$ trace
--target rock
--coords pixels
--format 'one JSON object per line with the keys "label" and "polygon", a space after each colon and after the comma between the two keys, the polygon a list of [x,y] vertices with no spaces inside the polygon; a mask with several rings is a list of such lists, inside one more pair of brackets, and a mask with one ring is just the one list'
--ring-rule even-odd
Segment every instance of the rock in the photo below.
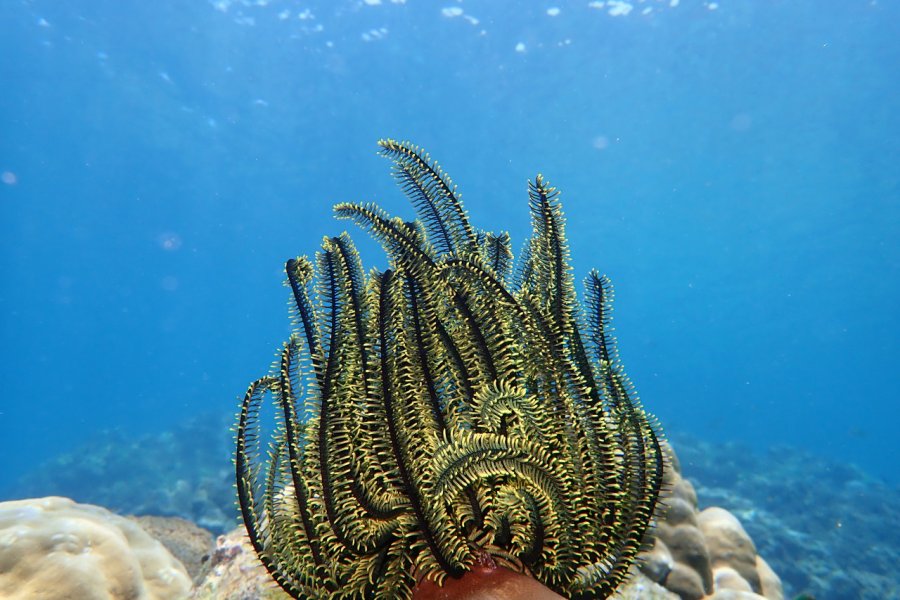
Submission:
{"label": "rock", "polygon": [[215,542],[212,533],[199,527],[190,521],[177,517],[140,516],[132,518],[148,533],[163,544],[183,565],[195,584],[203,580],[209,569],[210,558],[215,548]]}
{"label": "rock", "polygon": [[209,571],[204,579],[197,587],[191,596],[192,600],[291,600],[291,597],[278,586],[260,562],[248,539],[246,532],[243,528],[239,528],[217,538],[215,549],[209,562]]}

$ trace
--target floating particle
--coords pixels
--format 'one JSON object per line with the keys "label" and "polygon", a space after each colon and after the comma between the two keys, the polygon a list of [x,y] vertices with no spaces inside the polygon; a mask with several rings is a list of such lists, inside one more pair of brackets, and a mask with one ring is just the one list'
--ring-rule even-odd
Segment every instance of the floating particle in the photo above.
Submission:
{"label": "floating particle", "polygon": [[609,145],[609,138],[603,135],[599,135],[594,137],[592,141],[592,145],[595,149],[599,150],[603,150],[607,149]]}
{"label": "floating particle", "polygon": [[0,175],[0,181],[5,184],[11,186],[17,184],[18,180],[17,176],[14,172],[10,171],[3,171]]}
{"label": "floating particle", "polygon": [[312,14],[311,10],[307,8],[302,11],[298,13],[297,18],[300,20],[307,20],[314,19],[314,15]]}
{"label": "floating particle", "polygon": [[739,113],[732,118],[730,124],[731,129],[737,132],[744,132],[749,130],[752,126],[752,120],[751,116],[745,113]]}
{"label": "floating particle", "polygon": [[652,11],[652,7],[646,7],[642,10],[642,14],[645,15],[647,15],[651,13]]}
{"label": "floating particle", "polygon": [[633,5],[625,1],[611,0],[606,3],[609,9],[608,14],[612,16],[627,16],[633,9]]}
{"label": "floating particle", "polygon": [[181,248],[183,242],[181,237],[177,233],[171,232],[163,232],[157,236],[158,245],[165,251],[176,251]]}
{"label": "floating particle", "polygon": [[469,22],[470,24],[474,26],[479,24],[479,20],[476,18],[470,15],[463,15],[463,18]]}
{"label": "floating particle", "polygon": [[368,42],[380,40],[386,37],[388,33],[388,29],[383,27],[377,29],[373,28],[368,31],[361,34],[361,40]]}
{"label": "floating particle", "polygon": [[554,17],[559,15],[561,11],[558,7],[551,7],[546,10],[546,15]]}
{"label": "floating particle", "polygon": [[179,286],[179,282],[177,278],[173,276],[167,276],[163,277],[160,283],[161,288],[166,291],[173,292],[177,290]]}
{"label": "floating particle", "polygon": [[518,42],[515,47],[515,51],[519,53],[523,53],[526,51],[526,47],[524,43],[522,42]]}
{"label": "floating particle", "polygon": [[707,8],[712,11],[718,9],[719,5],[715,2],[711,2],[707,4]]}
{"label": "floating particle", "polygon": [[39,18],[37,22],[38,26],[43,27],[50,27],[50,26],[49,22],[45,19],[43,18]]}
{"label": "floating particle", "polygon": [[674,8],[678,6],[680,0],[670,0],[670,4],[669,2],[670,7]]}
{"label": "floating particle", "polygon": [[284,10],[280,12],[278,16],[279,20],[286,20],[291,17],[290,16],[290,11],[288,10]]}
{"label": "floating particle", "polygon": [[446,7],[441,10],[442,15],[449,18],[458,17],[463,15],[463,9],[459,7]]}
{"label": "floating particle", "polygon": [[369,6],[376,6],[381,4],[381,0],[363,0],[364,4],[368,5]]}
{"label": "floating particle", "polygon": [[601,9],[605,7],[605,2],[596,0],[595,1],[589,2],[588,7],[597,9]]}

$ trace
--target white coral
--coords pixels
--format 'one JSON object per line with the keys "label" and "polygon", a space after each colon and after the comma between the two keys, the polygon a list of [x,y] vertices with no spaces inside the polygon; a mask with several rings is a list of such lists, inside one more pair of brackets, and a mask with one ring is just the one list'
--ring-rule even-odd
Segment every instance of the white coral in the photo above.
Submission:
{"label": "white coral", "polygon": [[160,544],[135,523],[97,506],[78,504],[67,498],[47,497],[0,503],[0,598],[12,600],[175,600],[186,598],[191,588],[191,581],[183,566]]}

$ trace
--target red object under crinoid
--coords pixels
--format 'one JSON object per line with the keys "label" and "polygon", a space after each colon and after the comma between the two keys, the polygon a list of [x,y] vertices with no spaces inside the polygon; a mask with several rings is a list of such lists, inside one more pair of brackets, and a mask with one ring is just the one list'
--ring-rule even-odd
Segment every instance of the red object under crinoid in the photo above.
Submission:
{"label": "red object under crinoid", "polygon": [[530,576],[497,565],[488,554],[483,553],[476,566],[459,578],[448,577],[441,586],[426,578],[421,579],[413,590],[412,600],[563,600],[560,596]]}

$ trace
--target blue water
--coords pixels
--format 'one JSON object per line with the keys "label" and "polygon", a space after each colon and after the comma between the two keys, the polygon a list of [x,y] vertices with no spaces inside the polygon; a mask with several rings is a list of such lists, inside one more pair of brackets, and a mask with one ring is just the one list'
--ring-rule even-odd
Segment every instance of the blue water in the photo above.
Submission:
{"label": "blue water", "polygon": [[[265,373],[288,327],[286,289],[281,285],[283,260],[316,251],[321,238],[347,228],[330,216],[335,201],[378,200],[390,213],[413,215],[375,150],[379,137],[407,138],[429,149],[458,183],[475,226],[510,231],[518,247],[528,234],[526,180],[539,171],[562,190],[577,278],[595,266],[614,280],[617,292],[616,322],[622,358],[646,405],[667,426],[710,440],[737,440],[761,451],[786,443],[863,469],[898,484],[900,285],[900,5],[890,1],[786,2],[750,0],[635,2],[630,14],[616,15],[618,3],[454,1],[184,2],[10,0],[0,4],[0,316],[3,340],[0,364],[0,488],[14,496],[16,478],[112,427],[133,435],[168,430],[197,413],[233,411],[248,382]],[[369,267],[386,264],[379,250],[352,228]]]}

